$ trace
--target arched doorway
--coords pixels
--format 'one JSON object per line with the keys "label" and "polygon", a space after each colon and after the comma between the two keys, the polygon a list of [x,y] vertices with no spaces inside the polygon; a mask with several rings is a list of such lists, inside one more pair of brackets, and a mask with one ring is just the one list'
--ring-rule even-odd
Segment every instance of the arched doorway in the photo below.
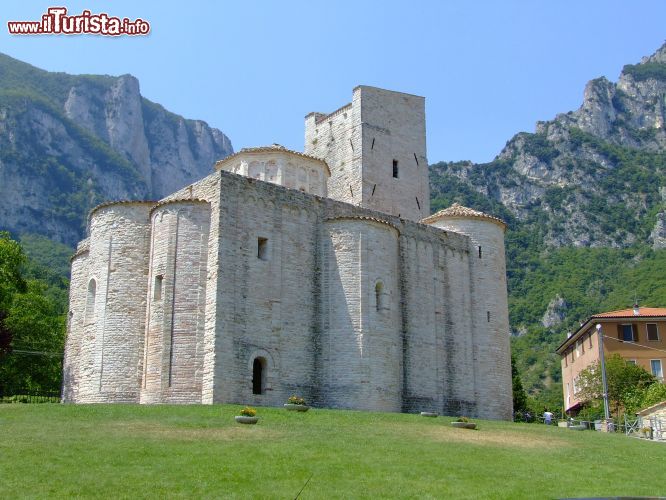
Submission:
{"label": "arched doorway", "polygon": [[264,394],[266,385],[266,361],[263,357],[258,357],[253,360],[253,365],[252,369],[253,371],[252,382],[253,390],[253,394]]}

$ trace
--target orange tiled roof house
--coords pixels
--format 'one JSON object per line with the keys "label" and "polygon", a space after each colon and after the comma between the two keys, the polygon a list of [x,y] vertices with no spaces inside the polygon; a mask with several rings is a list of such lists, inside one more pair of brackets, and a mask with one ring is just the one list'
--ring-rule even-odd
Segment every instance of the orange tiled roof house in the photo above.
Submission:
{"label": "orange tiled roof house", "polygon": [[619,353],[623,358],[642,367],[663,382],[664,368],[666,361],[666,308],[635,307],[635,308],[601,313],[593,315],[584,322],[577,331],[567,338],[555,351],[561,356],[562,379],[565,411],[569,414],[577,413],[585,401],[579,399],[579,392],[576,383],[580,372],[600,359],[599,338],[596,328],[597,324],[601,325],[601,332],[604,337],[604,353],[606,357]]}

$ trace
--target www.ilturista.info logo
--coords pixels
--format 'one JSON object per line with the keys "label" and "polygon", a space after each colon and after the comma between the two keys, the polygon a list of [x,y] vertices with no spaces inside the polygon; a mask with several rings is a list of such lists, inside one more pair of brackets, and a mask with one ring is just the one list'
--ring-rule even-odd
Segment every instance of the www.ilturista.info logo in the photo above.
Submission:
{"label": "www.ilturista.info logo", "polygon": [[133,21],[127,18],[121,18],[110,16],[106,13],[92,14],[90,10],[85,10],[79,15],[67,15],[67,7],[50,7],[42,16],[40,21],[7,21],[9,34],[25,35],[64,34],[68,35],[81,34],[93,34],[107,36],[136,35],[147,35],[150,31],[150,23],[139,18]]}

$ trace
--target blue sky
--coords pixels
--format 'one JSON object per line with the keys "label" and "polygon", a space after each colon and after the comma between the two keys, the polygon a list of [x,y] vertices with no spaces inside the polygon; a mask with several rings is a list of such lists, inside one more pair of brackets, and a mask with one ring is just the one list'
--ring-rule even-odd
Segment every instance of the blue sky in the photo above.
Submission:
{"label": "blue sky", "polygon": [[[202,119],[229,135],[235,149],[278,142],[292,149],[303,149],[303,117],[310,111],[329,112],[350,101],[353,86],[365,84],[426,96],[429,162],[459,160],[490,161],[517,131],[533,131],[535,122],[579,107],[586,81],[603,75],[615,82],[624,64],[636,62],[655,51],[666,39],[666,4],[663,0],[603,1],[396,1],[266,1],[220,2],[193,0],[187,2],[87,1],[56,2],[5,0],[1,12],[0,51],[49,71],[118,75],[130,72],[140,79],[142,95],[188,118]],[[84,10],[151,22],[150,36],[111,38],[92,35],[19,37],[7,34],[7,20],[37,20],[53,5],[66,6],[71,14]]]}

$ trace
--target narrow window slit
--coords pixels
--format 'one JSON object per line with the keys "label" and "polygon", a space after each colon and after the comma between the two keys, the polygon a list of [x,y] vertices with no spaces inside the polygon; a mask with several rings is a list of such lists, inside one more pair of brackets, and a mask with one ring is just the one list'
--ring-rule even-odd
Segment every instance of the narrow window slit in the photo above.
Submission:
{"label": "narrow window slit", "polygon": [[414,154],[414,158],[417,165],[418,167],[419,165],[418,159],[415,153]]}

